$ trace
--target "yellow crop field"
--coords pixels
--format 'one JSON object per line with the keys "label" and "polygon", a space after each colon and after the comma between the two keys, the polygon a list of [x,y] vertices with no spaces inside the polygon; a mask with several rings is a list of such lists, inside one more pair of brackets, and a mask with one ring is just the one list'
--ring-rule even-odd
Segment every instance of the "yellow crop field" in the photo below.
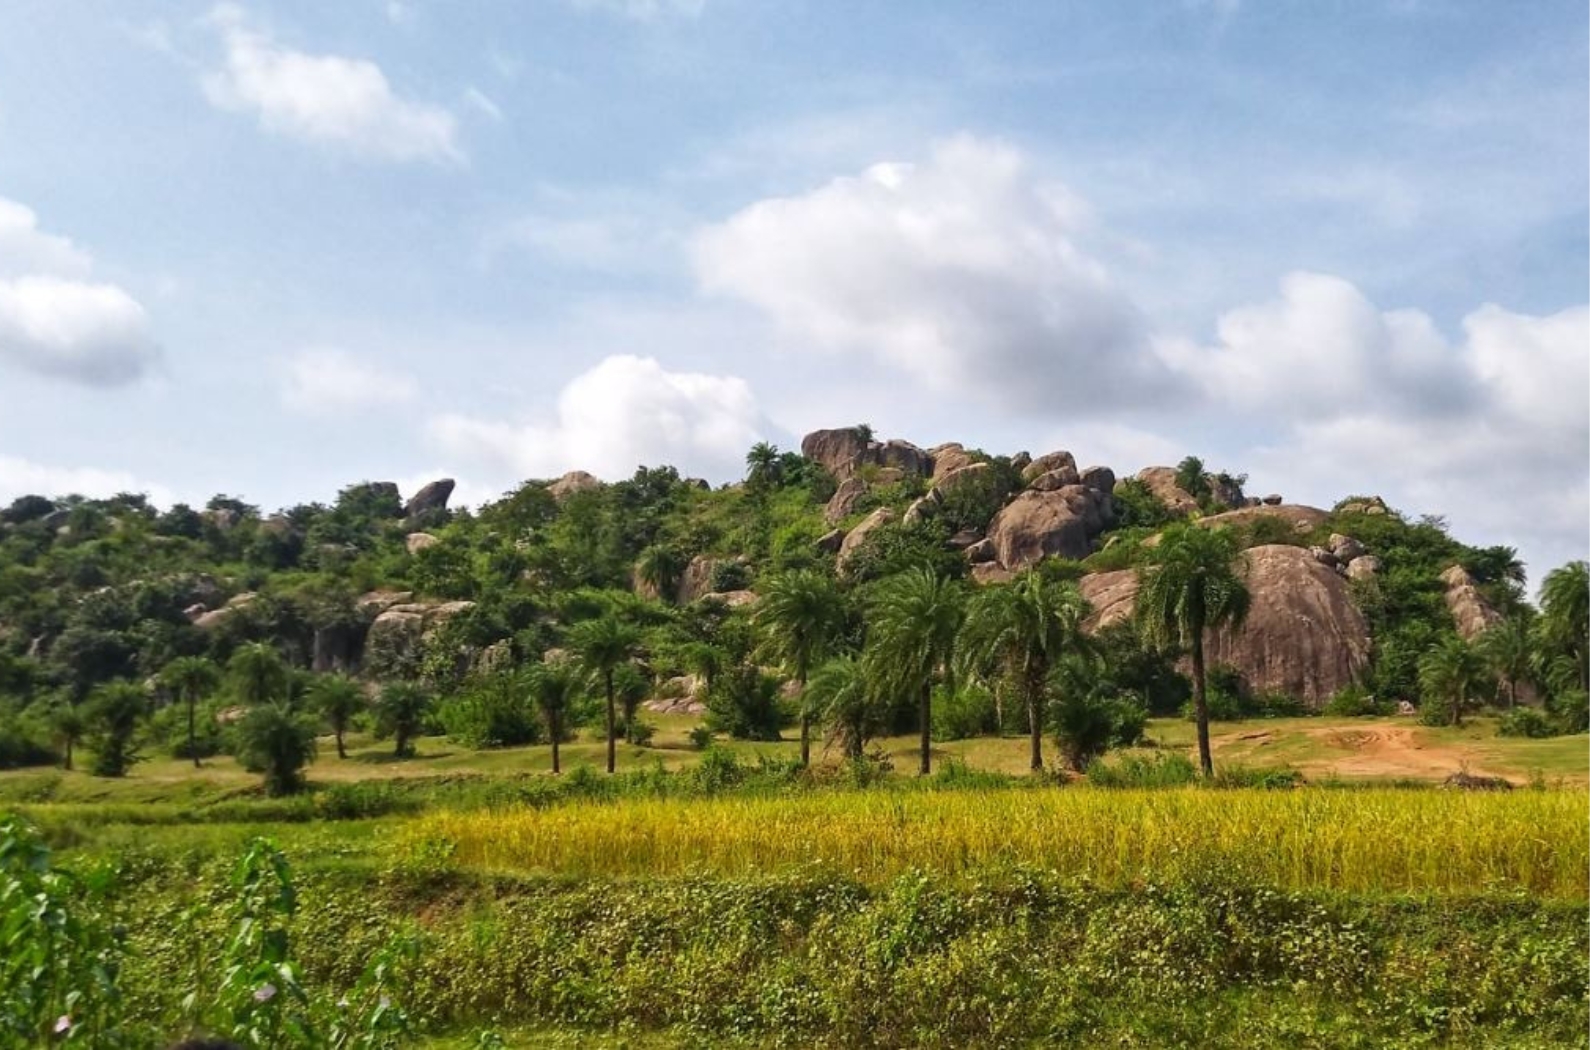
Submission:
{"label": "yellow crop field", "polygon": [[1396,790],[1102,790],[1075,788],[1052,791],[826,793],[774,799],[638,800],[464,813],[440,812],[416,819],[399,833],[405,848],[446,851],[459,866],[486,870],[615,876],[712,874],[734,876],[807,869],[879,881],[911,869],[957,873],[1004,865],[1031,865],[1107,885],[1210,876],[1284,888],[1401,893],[1459,893],[1518,890],[1560,899],[1585,899],[1590,848],[1586,793],[1566,790],[1502,794]]}

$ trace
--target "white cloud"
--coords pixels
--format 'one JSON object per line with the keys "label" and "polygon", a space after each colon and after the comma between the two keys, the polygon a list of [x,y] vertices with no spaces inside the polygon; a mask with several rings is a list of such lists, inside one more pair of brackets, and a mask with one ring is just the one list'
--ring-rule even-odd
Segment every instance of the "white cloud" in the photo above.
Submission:
{"label": "white cloud", "polygon": [[38,228],[36,214],[29,208],[17,202],[0,197],[0,278],[42,273],[65,277],[82,277],[87,275],[92,265],[90,256],[65,237],[47,233]]}
{"label": "white cloud", "polygon": [[1205,348],[1184,340],[1160,340],[1161,356],[1201,386],[1212,401],[1250,410],[1283,409],[1291,416],[1321,417],[1375,409],[1410,411],[1422,416],[1462,408],[1474,394],[1474,376],[1452,366],[1454,353],[1428,316],[1416,310],[1381,311],[1349,282],[1329,275],[1298,272],[1283,277],[1279,300],[1230,310],[1217,319],[1217,344]]}
{"label": "white cloud", "polygon": [[356,358],[337,348],[317,348],[300,352],[286,364],[280,393],[283,404],[290,409],[310,414],[341,414],[411,402],[418,396],[418,386],[411,377],[390,372]]}
{"label": "white cloud", "polygon": [[122,493],[144,493],[155,505],[168,506],[174,501],[171,492],[163,486],[145,481],[128,472],[89,467],[63,467],[36,463],[19,457],[0,454],[0,502],[7,503],[22,495],[39,495],[51,497],[79,495],[91,498],[106,498]]}
{"label": "white cloud", "polygon": [[706,7],[706,0],[569,0],[575,8],[585,11],[595,11],[622,16],[633,20],[647,22],[673,16],[692,18],[699,17]]}
{"label": "white cloud", "polygon": [[506,481],[531,477],[555,477],[570,470],[583,469],[610,481],[628,476],[640,465],[674,465],[683,472],[721,480],[742,475],[745,451],[764,435],[764,423],[749,384],[734,376],[667,371],[653,358],[622,355],[608,357],[567,384],[560,394],[552,421],[520,425],[450,414],[433,419],[428,427],[431,438],[453,456],[478,462]]}
{"label": "white cloud", "polygon": [[465,101],[478,111],[495,122],[501,122],[504,118],[503,112],[498,104],[483,92],[474,86],[469,86],[464,93]]}
{"label": "white cloud", "polygon": [[1075,239],[1086,225],[1086,211],[1065,187],[1035,178],[1021,152],[1007,145],[963,136],[938,143],[925,164],[883,163],[800,196],[762,200],[696,235],[692,254],[704,289],[739,298],[763,310],[798,344],[838,353],[873,355],[935,389],[977,393],[1005,408],[1042,409],[1063,399],[1079,413],[1161,398],[1171,376],[1153,354],[1134,306]]}
{"label": "white cloud", "polygon": [[209,19],[221,36],[225,54],[223,66],[201,78],[205,96],[220,109],[254,113],[265,131],[321,145],[338,147],[366,157],[395,161],[462,162],[464,155],[455,142],[456,120],[448,110],[433,104],[405,100],[396,95],[381,68],[371,61],[328,54],[309,54],[280,45],[268,33],[252,27],[240,7],[225,3],[214,8]]}

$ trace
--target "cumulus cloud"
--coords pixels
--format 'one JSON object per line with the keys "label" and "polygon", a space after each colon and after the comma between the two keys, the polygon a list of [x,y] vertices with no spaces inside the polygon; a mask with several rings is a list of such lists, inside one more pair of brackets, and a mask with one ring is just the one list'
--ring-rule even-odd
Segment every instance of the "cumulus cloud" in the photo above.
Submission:
{"label": "cumulus cloud", "polygon": [[368,158],[395,161],[462,162],[463,154],[455,141],[456,121],[452,113],[441,106],[399,98],[379,66],[367,60],[328,54],[310,54],[280,45],[270,34],[251,25],[240,6],[225,3],[214,8],[209,19],[220,35],[224,52],[222,67],[202,77],[203,91],[213,106],[230,111],[253,113],[265,131],[320,145],[340,148]]}
{"label": "cumulus cloud", "polygon": [[0,454],[0,503],[7,503],[23,495],[39,495],[53,497],[76,495],[92,498],[106,498],[122,493],[144,493],[156,505],[169,506],[173,501],[173,495],[166,487],[143,480],[128,472],[90,467],[69,467],[41,464],[16,456]]}
{"label": "cumulus cloud", "polygon": [[1217,343],[1199,347],[1186,340],[1160,340],[1161,355],[1203,388],[1212,401],[1246,409],[1285,408],[1288,414],[1316,418],[1371,409],[1410,411],[1421,416],[1464,409],[1475,395],[1475,377],[1470,371],[1453,367],[1453,351],[1428,315],[1415,310],[1382,311],[1348,281],[1329,275],[1299,272],[1283,277],[1279,300],[1232,309],[1217,319]]}
{"label": "cumulus cloud", "polygon": [[1063,399],[1080,411],[1094,411],[1161,398],[1172,377],[1154,354],[1137,311],[1106,271],[1077,241],[1086,213],[1064,186],[1036,178],[1020,151],[1003,144],[963,136],[937,143],[925,163],[881,163],[800,196],[763,200],[700,232],[693,242],[693,260],[703,288],[758,306],[800,345],[836,352],[872,355],[938,390],[975,391],[1006,408],[1037,409]]}
{"label": "cumulus cloud", "polygon": [[360,360],[337,348],[317,348],[300,352],[285,365],[280,393],[283,404],[293,410],[311,414],[340,414],[408,403],[418,396],[418,386],[411,377],[394,373]]}
{"label": "cumulus cloud", "polygon": [[516,424],[447,414],[430,421],[429,436],[446,451],[458,457],[478,462],[507,478],[552,477],[581,468],[611,481],[630,475],[638,465],[674,465],[684,472],[720,479],[740,476],[746,450],[763,436],[763,419],[748,383],[734,376],[668,371],[653,357],[611,356],[569,382],[560,393],[552,420],[542,423]]}
{"label": "cumulus cloud", "polygon": [[91,256],[64,237],[41,231],[34,213],[22,204],[0,198],[0,358],[38,373],[97,386],[114,386],[131,382],[146,373],[159,357],[144,308],[121,287],[87,279],[93,266]]}

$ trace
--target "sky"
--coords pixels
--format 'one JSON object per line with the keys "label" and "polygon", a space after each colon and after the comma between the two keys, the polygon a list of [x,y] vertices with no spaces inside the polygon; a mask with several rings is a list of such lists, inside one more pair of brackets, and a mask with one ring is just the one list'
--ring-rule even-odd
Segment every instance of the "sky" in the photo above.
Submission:
{"label": "sky", "polygon": [[1516,546],[1533,577],[1590,549],[1589,30],[1584,2],[1188,0],[1119,3],[742,0],[344,0],[338,3],[12,0],[0,9],[0,495],[145,492],[161,504],[228,492],[270,509],[333,498],[347,483],[456,477],[465,504],[577,468],[617,481],[644,463],[729,482],[759,439],[792,449],[807,430],[867,422],[882,436],[1035,454],[1062,448],[1123,474],[1197,454],[1211,467],[1249,475],[1249,491],[1327,507],[1348,494],[1379,494],[1408,515],[1440,514],[1464,542]]}

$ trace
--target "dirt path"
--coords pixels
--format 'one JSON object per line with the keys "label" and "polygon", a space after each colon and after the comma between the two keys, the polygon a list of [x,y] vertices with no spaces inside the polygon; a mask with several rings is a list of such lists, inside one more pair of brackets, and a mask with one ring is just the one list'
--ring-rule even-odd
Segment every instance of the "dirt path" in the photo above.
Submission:
{"label": "dirt path", "polygon": [[1414,726],[1371,724],[1360,727],[1324,727],[1304,729],[1304,734],[1329,753],[1300,762],[1305,773],[1329,773],[1357,777],[1405,777],[1423,779],[1441,779],[1463,768],[1474,775],[1498,775],[1478,764],[1473,748],[1431,741]]}

